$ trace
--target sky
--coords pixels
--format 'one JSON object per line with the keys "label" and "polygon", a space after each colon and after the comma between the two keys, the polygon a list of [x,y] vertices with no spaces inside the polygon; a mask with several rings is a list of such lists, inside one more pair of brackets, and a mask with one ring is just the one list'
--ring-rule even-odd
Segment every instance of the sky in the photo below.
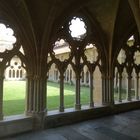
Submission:
{"label": "sky", "polygon": [[8,27],[7,29],[6,26],[4,24],[0,23],[0,52],[4,52],[7,48],[7,50],[11,50],[13,47],[13,45],[16,41],[16,36],[15,38],[14,33],[12,29]]}
{"label": "sky", "polygon": [[79,38],[77,37],[86,33],[85,24],[85,23],[78,18],[75,19],[73,19],[71,20],[71,24],[69,28],[71,32],[71,36],[74,37]]}

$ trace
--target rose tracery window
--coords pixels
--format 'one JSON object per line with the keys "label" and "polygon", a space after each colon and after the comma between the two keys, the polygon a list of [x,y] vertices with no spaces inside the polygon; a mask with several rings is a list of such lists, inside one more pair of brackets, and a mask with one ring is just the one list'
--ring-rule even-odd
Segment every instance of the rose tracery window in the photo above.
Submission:
{"label": "rose tracery window", "polygon": [[16,37],[14,35],[14,31],[10,28],[9,27],[7,28],[4,24],[0,23],[0,52],[2,53],[7,50],[12,50],[13,49],[13,45],[16,41]]}
{"label": "rose tracery window", "polygon": [[69,31],[73,39],[77,40],[80,41],[78,40],[83,40],[85,38],[87,31],[87,25],[86,27],[85,23],[82,18],[74,17],[73,18],[69,23]]}

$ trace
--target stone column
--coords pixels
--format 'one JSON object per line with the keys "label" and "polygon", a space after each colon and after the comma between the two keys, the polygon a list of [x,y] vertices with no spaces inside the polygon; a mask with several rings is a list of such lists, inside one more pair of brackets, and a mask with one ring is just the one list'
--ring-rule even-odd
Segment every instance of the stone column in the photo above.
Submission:
{"label": "stone column", "polygon": [[138,100],[139,100],[139,74],[138,72],[136,76],[135,89],[135,99]]}
{"label": "stone column", "polygon": [[108,85],[109,89],[109,103],[110,105],[114,105],[114,78],[113,77],[109,77],[108,79],[109,87]]}
{"label": "stone column", "polygon": [[101,76],[102,82],[102,104],[105,105],[106,105],[106,97],[107,99],[106,94],[106,85],[107,87],[105,77],[104,75]]}
{"label": "stone column", "polygon": [[131,74],[128,74],[128,78],[127,89],[127,100],[130,101],[132,100],[131,95],[131,81],[132,77]]}
{"label": "stone column", "polygon": [[36,106],[35,111],[42,113],[46,112],[46,77],[41,76],[43,77],[37,76],[35,78],[35,83],[34,90],[35,88],[34,92],[36,95],[36,103],[35,108]]}
{"label": "stone column", "polygon": [[44,126],[44,121],[46,113],[46,77],[35,75],[33,79],[34,84],[33,85],[33,91],[32,95],[33,99],[32,105],[33,103],[32,115],[34,119],[35,123],[34,124],[34,129],[42,129]]}
{"label": "stone column", "polygon": [[90,106],[91,108],[94,107],[94,103],[93,94],[93,89],[94,91],[93,86],[93,73],[90,73]]}
{"label": "stone column", "polygon": [[114,105],[114,78],[113,77],[109,77],[105,75],[102,75],[102,104],[105,105]]}
{"label": "stone column", "polygon": [[119,83],[118,96],[118,101],[121,102],[122,102],[122,73],[120,73],[119,76]]}
{"label": "stone column", "polygon": [[68,66],[69,72],[69,84],[71,79],[70,78],[70,68]]}
{"label": "stone column", "polygon": [[80,110],[81,109],[80,96],[80,74],[78,74],[80,73],[76,74],[76,86],[75,84],[76,88],[76,101],[75,108],[76,110]]}
{"label": "stone column", "polygon": [[[46,98],[45,99],[45,104],[44,102],[45,108],[44,113],[45,111],[47,115],[48,107],[48,103],[47,102],[48,98],[47,87],[48,83],[47,82],[48,82],[48,78],[49,76],[47,74],[46,78],[46,82],[45,83],[47,83],[43,86],[45,86],[44,89],[44,93]],[[45,93],[46,93],[46,94],[45,95]]]}
{"label": "stone column", "polygon": [[84,72],[84,85],[86,85],[86,72]]}
{"label": "stone column", "polygon": [[3,118],[3,83],[4,77],[2,76],[0,76],[0,120],[4,119]]}
{"label": "stone column", "polygon": [[60,78],[59,76],[60,80],[60,105],[59,110],[60,112],[64,112],[64,74],[60,74]]}
{"label": "stone column", "polygon": [[33,76],[31,75],[27,75],[26,80],[26,108],[25,109],[26,115],[32,115],[33,107],[33,94],[34,90],[33,92],[34,86],[34,82],[33,84],[34,80],[33,82]]}

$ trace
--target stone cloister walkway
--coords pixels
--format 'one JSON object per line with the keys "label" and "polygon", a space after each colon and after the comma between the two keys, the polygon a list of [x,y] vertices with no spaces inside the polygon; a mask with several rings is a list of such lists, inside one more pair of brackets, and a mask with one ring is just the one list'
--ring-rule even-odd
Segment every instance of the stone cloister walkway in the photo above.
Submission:
{"label": "stone cloister walkway", "polygon": [[136,111],[132,111],[115,115],[87,121],[71,125],[61,127],[50,129],[45,130],[38,132],[34,132],[26,133],[11,137],[0,139],[3,140],[140,140],[140,110],[134,110]]}

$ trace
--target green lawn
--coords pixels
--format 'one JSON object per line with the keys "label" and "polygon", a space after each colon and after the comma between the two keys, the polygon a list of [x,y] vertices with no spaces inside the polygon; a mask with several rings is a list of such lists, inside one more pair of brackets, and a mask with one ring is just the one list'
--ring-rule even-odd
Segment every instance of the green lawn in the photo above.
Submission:
{"label": "green lawn", "polygon": [[25,92],[26,88],[25,84],[26,85],[25,81],[4,81],[4,89],[3,100],[4,98],[3,109],[4,115],[7,115],[5,116],[9,115],[20,114],[24,112],[25,104]]}
{"label": "green lawn", "polygon": [[[127,100],[127,90],[126,89],[122,89],[122,95],[121,96],[122,100]],[[115,95],[114,93],[114,97],[115,101],[118,101],[118,98],[119,94],[117,90],[118,89],[114,89]],[[131,90],[131,98],[134,99],[135,97],[135,91],[133,90]]]}
{"label": "green lawn", "polygon": [[[5,81],[4,84],[4,100],[3,111],[5,116],[10,115],[20,114],[24,112],[25,104],[25,95],[26,85],[25,81]],[[58,83],[54,83],[48,82],[47,90],[48,96],[47,100],[48,110],[51,110],[58,109],[59,105],[59,85]],[[64,95],[65,93],[65,98],[64,100],[65,104],[65,108],[74,107],[75,101],[75,86],[73,86],[65,84],[64,89],[65,87]],[[89,88],[87,87],[81,87],[81,104],[88,104],[89,102]]]}
{"label": "green lawn", "polygon": [[[4,101],[3,108],[4,116],[19,114],[25,113],[24,112],[25,104],[25,100],[26,82],[24,81],[4,81],[4,97],[3,95]],[[48,96],[47,101],[48,110],[52,110],[60,108],[59,107],[59,97],[60,99],[59,92],[59,84],[57,83],[48,82],[47,91]],[[75,103],[75,86],[71,85],[65,84],[64,89],[64,104],[65,108],[67,108],[74,107]],[[81,87],[81,103],[82,105],[89,104],[89,88],[87,87]],[[122,96],[122,99],[126,99],[126,93],[124,92]],[[116,101],[117,99],[118,93],[117,92],[114,96]]]}
{"label": "green lawn", "polygon": [[[54,83],[48,82],[47,90],[48,96],[47,102],[48,106],[48,110],[58,109],[59,105],[59,85],[58,83]],[[65,108],[74,107],[75,101],[75,86],[66,84],[65,83],[64,90],[65,88],[64,93],[64,102]],[[81,87],[81,104],[84,105],[89,103],[89,88],[87,87]]]}

